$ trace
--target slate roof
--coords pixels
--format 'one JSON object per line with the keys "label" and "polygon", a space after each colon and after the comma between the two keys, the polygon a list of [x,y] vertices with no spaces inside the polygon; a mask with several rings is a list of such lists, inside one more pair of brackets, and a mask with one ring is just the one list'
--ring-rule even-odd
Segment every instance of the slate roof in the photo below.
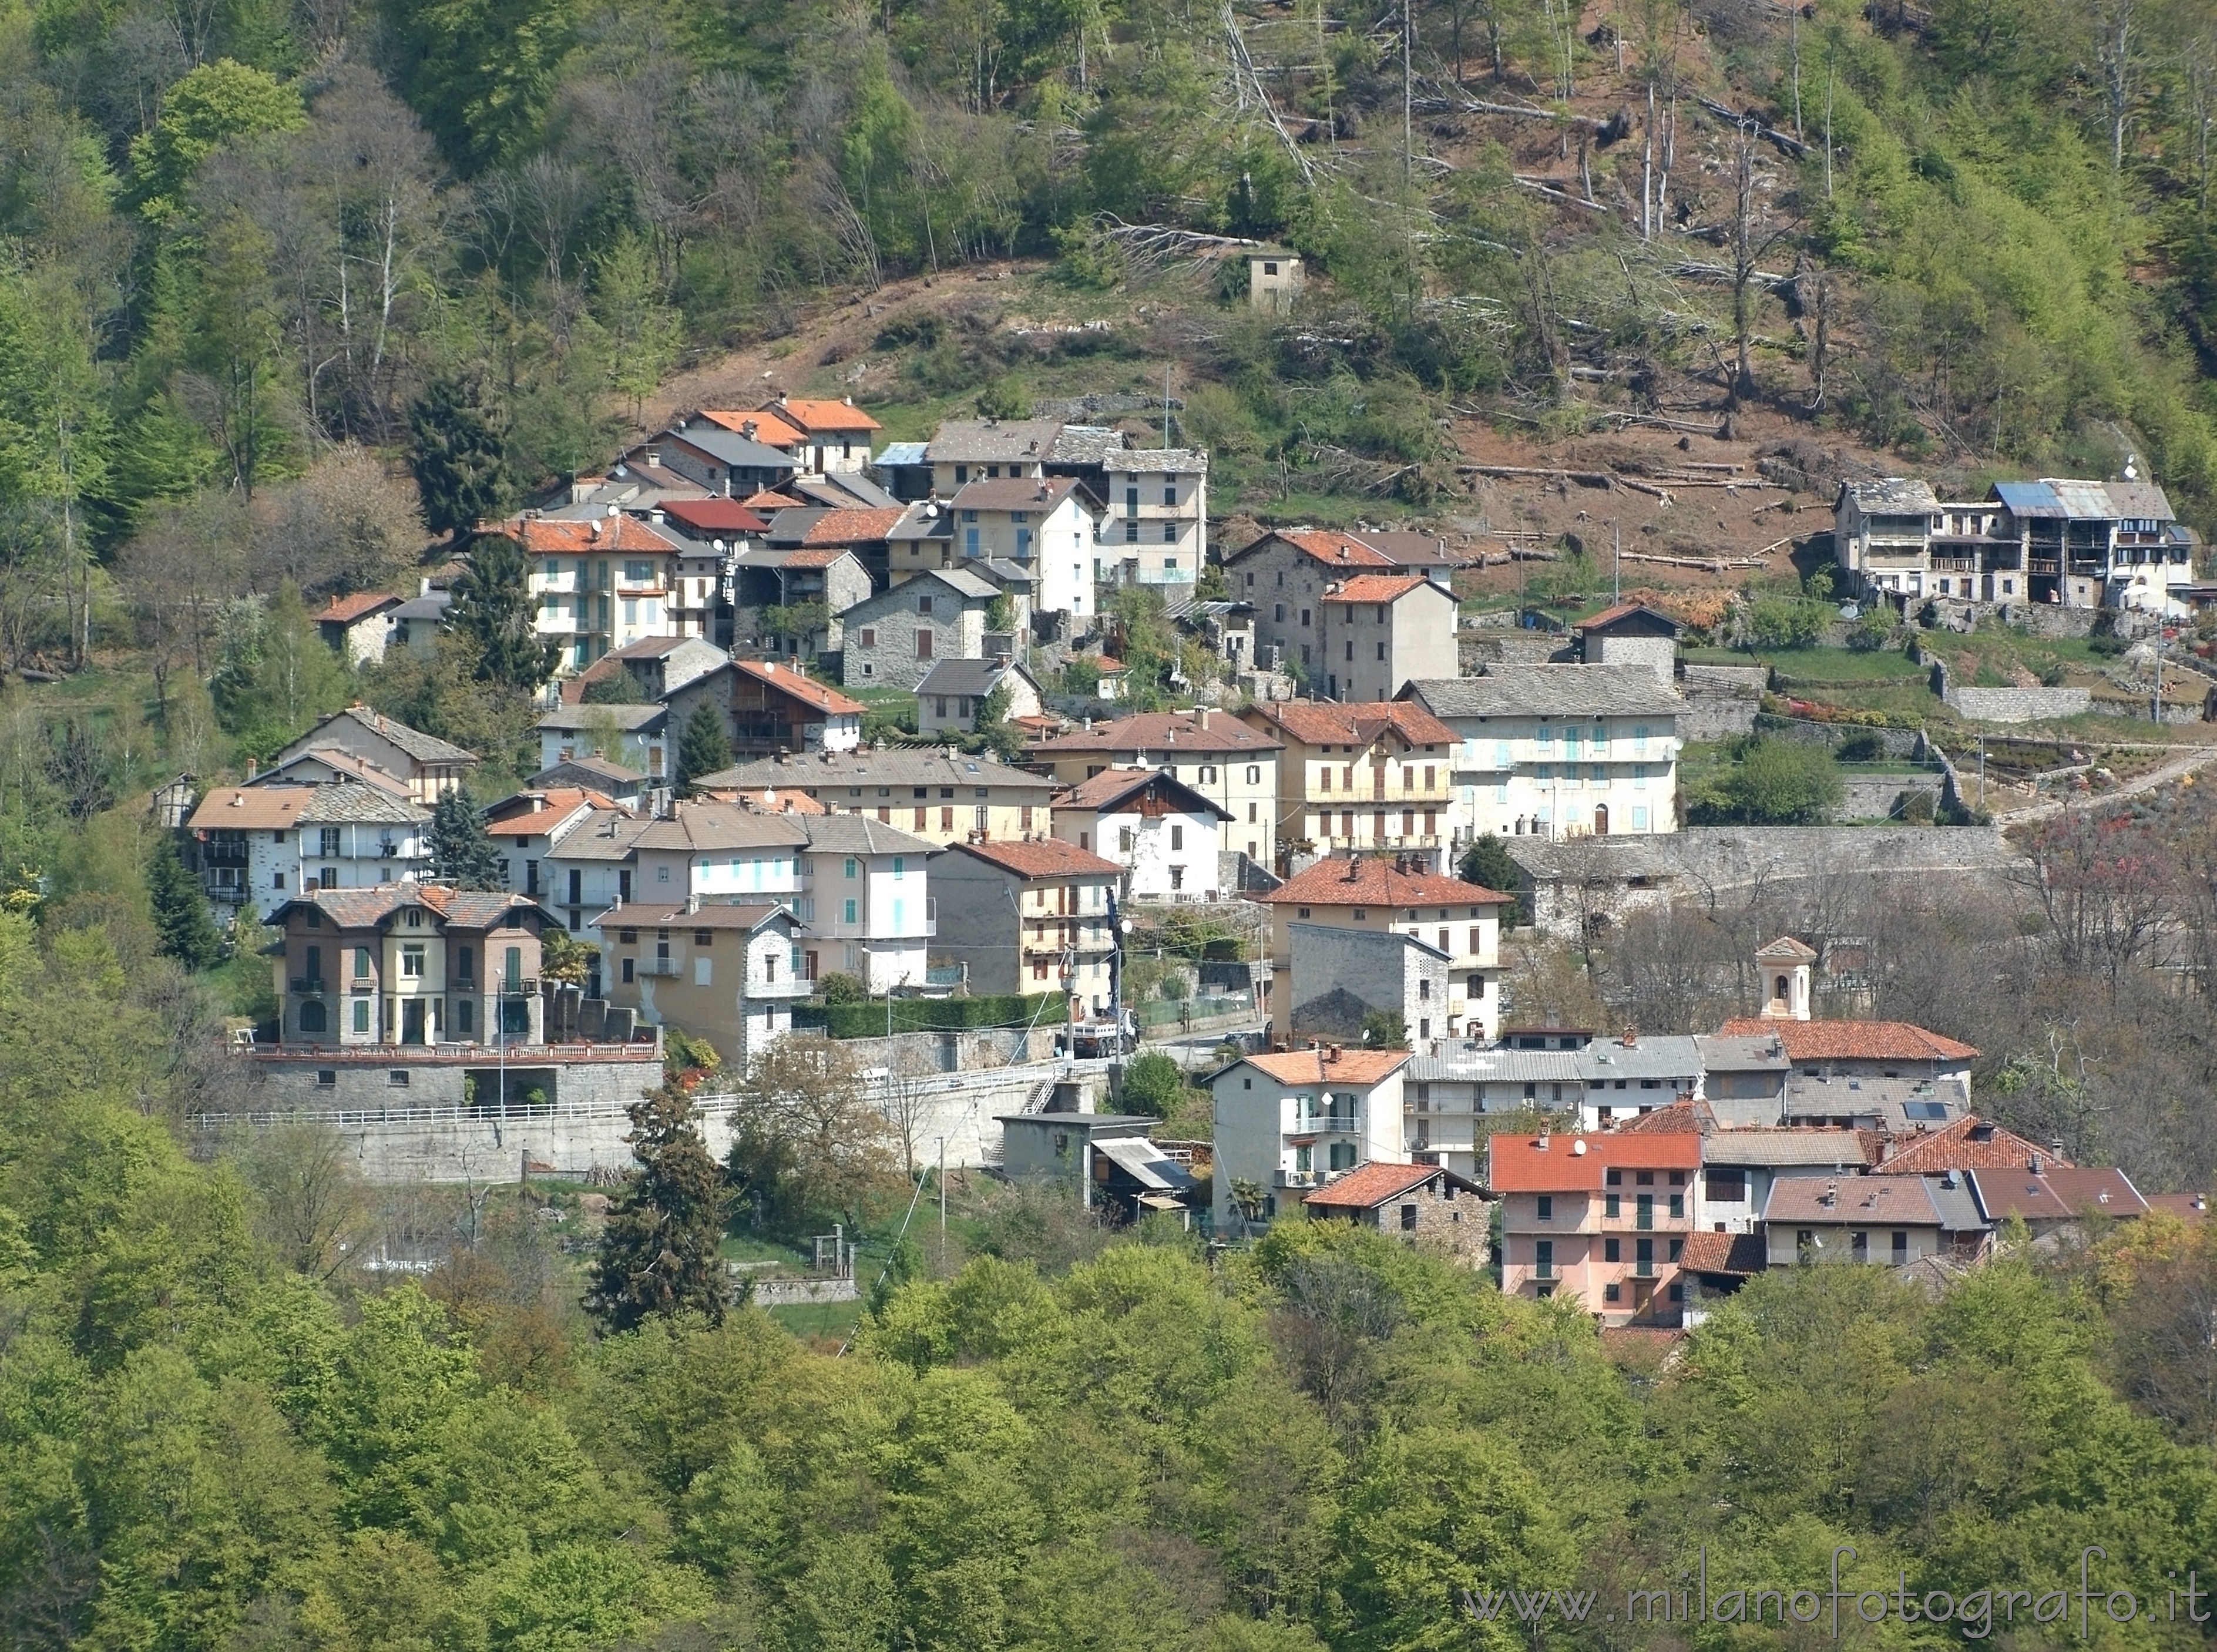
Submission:
{"label": "slate roof", "polygon": [[1514,898],[1459,879],[1430,873],[1403,871],[1382,857],[1321,859],[1272,891],[1251,897],[1263,903],[1283,906],[1321,906],[1386,908],[1500,906]]}
{"label": "slate roof", "polygon": [[950,512],[975,509],[998,511],[1028,511],[1049,512],[1058,508],[1079,486],[1076,479],[1065,477],[1003,478],[973,480],[956,491],[948,506]]}
{"label": "slate roof", "polygon": [[311,798],[295,818],[301,826],[350,823],[391,824],[417,824],[431,819],[431,810],[377,786],[349,783],[310,788]]}
{"label": "slate roof", "polygon": [[[979,755],[951,754],[946,747],[886,747],[836,752],[812,752],[784,758],[761,757],[700,778],[696,784],[720,789],[769,787],[799,789],[834,802],[875,803],[874,789],[953,786],[959,789],[1010,788],[1041,794],[1040,801],[1060,788],[1061,782]],[[845,800],[844,792],[859,786],[866,795],[861,800]]]}
{"label": "slate roof", "polygon": [[632,858],[637,840],[652,822],[620,809],[595,810],[592,814],[567,831],[552,851],[552,857],[562,861],[591,861],[620,862]]}
{"label": "slate roof", "polygon": [[642,733],[667,716],[668,707],[655,702],[634,703],[564,703],[544,715],[534,726],[540,730],[559,733],[582,732],[604,720],[611,720],[618,729],[626,733]]}
{"label": "slate roof", "polygon": [[1674,637],[1684,631],[1684,624],[1666,613],[1648,604],[1627,602],[1620,603],[1575,624],[1572,629],[1579,632],[1605,632],[1626,622],[1635,620],[1659,623]]}
{"label": "slate roof", "polygon": [[1060,753],[1133,752],[1172,757],[1185,754],[1261,753],[1282,750],[1282,743],[1226,714],[1212,714],[1205,728],[1195,712],[1138,713],[1034,744],[1027,755],[1047,758]]}
{"label": "slate roof", "polygon": [[991,694],[1004,675],[1030,677],[1021,665],[1012,661],[1004,665],[997,659],[944,659],[938,660],[916,689],[917,696],[936,695],[982,696]]}
{"label": "slate roof", "polygon": [[1043,462],[1049,455],[1063,426],[1054,419],[1022,420],[944,420],[925,449],[930,463]]}
{"label": "slate roof", "polygon": [[1843,482],[1841,491],[1868,515],[1924,515],[1938,511],[1941,504],[1929,483],[1918,479],[1880,478]]}
{"label": "slate roof", "polygon": [[801,821],[809,851],[843,855],[895,855],[923,857],[942,852],[942,846],[880,821],[871,815],[844,813],[809,815]]}
{"label": "slate roof", "polygon": [[1050,838],[1023,841],[997,841],[955,845],[955,849],[1022,878],[1121,876],[1123,869],[1092,853],[1060,839]]}
{"label": "slate roof", "polygon": [[1390,729],[1413,745],[1451,746],[1457,743],[1456,733],[1421,706],[1408,701],[1342,703],[1290,701],[1257,703],[1252,712],[1306,745],[1368,745]]}
{"label": "slate roof", "polygon": [[[1126,473],[1207,473],[1210,463],[1207,449],[1118,448],[1106,452],[1102,461],[1106,471],[1112,474]],[[1055,456],[1059,460],[1064,456],[1059,449]]]}
{"label": "slate roof", "polygon": [[796,472],[800,467],[795,459],[782,450],[703,421],[682,430],[668,430],[630,450],[633,453],[667,442],[682,442],[733,468]]}
{"label": "slate roof", "polygon": [[1717,1130],[1705,1143],[1705,1163],[1723,1166],[1753,1168],[1840,1168],[1856,1172],[1864,1170],[1876,1155],[1879,1140],[1874,1134],[1850,1129],[1813,1128],[1788,1129],[1751,1128]]}
{"label": "slate roof", "polygon": [[840,471],[819,479],[800,479],[790,485],[806,498],[829,506],[905,510],[906,505],[861,473]]}
{"label": "slate roof", "polygon": [[1047,462],[1066,465],[1108,466],[1113,456],[1122,452],[1129,444],[1123,430],[1113,426],[1064,424],[1056,435]]}
{"label": "slate roof", "polygon": [[779,919],[793,919],[790,910],[781,904],[729,905],[704,901],[691,909],[682,901],[672,905],[665,902],[624,905],[608,909],[590,920],[596,927],[669,927],[751,932]]}
{"label": "slate roof", "polygon": [[1244,1058],[1245,1063],[1281,1084],[1296,1086],[1345,1084],[1371,1086],[1390,1077],[1411,1059],[1407,1052],[1387,1050],[1371,1051],[1340,1046],[1336,1058],[1331,1048],[1251,1055]]}
{"label": "slate roof", "polygon": [[573,772],[609,782],[621,788],[638,786],[646,779],[645,774],[602,757],[589,754],[563,760],[530,777],[530,784],[540,785],[552,777],[567,777]]}
{"label": "slate roof", "polygon": [[1646,666],[1617,665],[1541,664],[1493,665],[1484,677],[1413,680],[1402,690],[1400,697],[1416,699],[1441,718],[1509,716],[1566,718],[1609,715],[1673,716],[1685,710],[1684,700]]}
{"label": "slate roof", "polygon": [[764,847],[798,846],[808,841],[807,829],[798,818],[760,813],[719,801],[689,801],[677,803],[669,816],[650,821],[634,840],[638,849],[688,853]]}
{"label": "slate roof", "polygon": [[[349,719],[377,734],[418,762],[448,765],[477,764],[476,755],[446,741],[410,727],[360,704],[318,719],[318,731],[338,718]],[[293,745],[303,746],[308,735]]]}
{"label": "slate roof", "polygon": [[273,918],[275,923],[293,906],[316,906],[339,929],[372,929],[406,907],[418,906],[429,908],[451,926],[479,931],[493,929],[515,910],[544,910],[533,897],[501,892],[464,891],[440,885],[402,882],[359,889],[306,889],[285,904]]}
{"label": "slate roof", "polygon": [[1782,1043],[1789,1058],[1798,1065],[1840,1061],[1893,1061],[1959,1064],[1976,1059],[1978,1049],[1911,1024],[1879,1020],[1771,1020],[1757,1018],[1738,1018],[1726,1022],[1719,1030],[1723,1036],[1772,1035]]}

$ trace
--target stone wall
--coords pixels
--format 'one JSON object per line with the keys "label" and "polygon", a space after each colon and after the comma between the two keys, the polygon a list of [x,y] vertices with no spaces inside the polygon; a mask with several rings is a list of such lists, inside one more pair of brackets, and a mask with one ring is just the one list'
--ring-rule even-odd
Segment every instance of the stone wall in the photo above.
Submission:
{"label": "stone wall", "polygon": [[1461,675],[1481,675],[1490,665],[1527,665],[1574,662],[1578,656],[1566,638],[1544,631],[1490,629],[1480,631],[1465,630],[1459,634],[1459,659]]}
{"label": "stone wall", "polygon": [[1859,774],[1850,770],[1843,775],[1843,796],[1834,817],[1842,821],[1883,820],[1888,818],[1896,802],[1904,792],[1924,792],[1931,797],[1936,807],[1941,801],[1946,777],[1941,773]]}
{"label": "stone wall", "polygon": [[2062,719],[2087,714],[2092,704],[2091,690],[2083,688],[2017,688],[2000,689],[1952,687],[1942,696],[1944,702],[1959,715],[1978,721],[2018,723]]}
{"label": "stone wall", "polygon": [[349,1051],[263,1053],[238,1058],[253,1063],[250,1088],[253,1111],[371,1111],[450,1108],[497,1103],[503,1092],[512,1103],[534,1094],[545,1106],[623,1107],[663,1081],[658,1047],[633,1045],[592,1052],[582,1047],[526,1047],[509,1049],[505,1061],[493,1049],[473,1050],[470,1055],[432,1055],[422,1049],[398,1049],[383,1055],[365,1055]]}
{"label": "stone wall", "polygon": [[1448,999],[1448,973],[1446,961],[1403,935],[1296,922],[1290,925],[1293,956],[1291,980],[1284,999],[1290,1006],[1291,1035],[1359,1041],[1365,1017],[1380,1012],[1401,1013],[1412,1043],[1445,1036]]}
{"label": "stone wall", "polygon": [[1752,733],[1768,674],[1763,668],[1683,664],[1676,685],[1687,703],[1679,715],[1679,733],[1682,740],[1708,742]]}

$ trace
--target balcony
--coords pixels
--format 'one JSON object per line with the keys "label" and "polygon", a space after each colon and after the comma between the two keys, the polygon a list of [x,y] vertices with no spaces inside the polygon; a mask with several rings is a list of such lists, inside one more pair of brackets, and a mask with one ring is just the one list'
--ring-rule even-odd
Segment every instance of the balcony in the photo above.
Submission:
{"label": "balcony", "polygon": [[680,974],[679,968],[676,961],[669,958],[641,958],[636,961],[635,973],[638,976],[673,978]]}
{"label": "balcony", "polygon": [[290,989],[293,993],[301,996],[323,997],[327,990],[325,982],[319,977],[294,977],[290,980]]}
{"label": "balcony", "polygon": [[1551,1260],[1540,1260],[1533,1265],[1531,1277],[1536,1280],[1552,1280],[1557,1278],[1554,1265]]}
{"label": "balcony", "polygon": [[1295,1114],[1295,1134],[1356,1134],[1360,1127],[1357,1116],[1343,1111],[1300,1111]]}
{"label": "balcony", "polygon": [[1657,1276],[1657,1265],[1652,1258],[1636,1261],[1633,1269],[1633,1277],[1640,1279],[1654,1279]]}

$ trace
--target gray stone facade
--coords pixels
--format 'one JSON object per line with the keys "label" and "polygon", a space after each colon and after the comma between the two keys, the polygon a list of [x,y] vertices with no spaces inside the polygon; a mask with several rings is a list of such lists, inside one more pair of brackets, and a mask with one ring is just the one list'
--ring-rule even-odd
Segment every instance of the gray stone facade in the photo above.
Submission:
{"label": "gray stone facade", "polygon": [[1676,685],[1687,704],[1680,715],[1679,733],[1688,742],[1709,742],[1749,733],[1753,730],[1768,675],[1763,668],[1687,664],[1683,666]]}
{"label": "gray stone facade", "polygon": [[1435,949],[1406,935],[1296,922],[1290,924],[1293,965],[1285,1001],[1291,1006],[1289,1029],[1292,1036],[1360,1042],[1364,1018],[1380,1012],[1401,1013],[1412,1046],[1421,1049],[1445,1033],[1448,1015],[1449,959]]}

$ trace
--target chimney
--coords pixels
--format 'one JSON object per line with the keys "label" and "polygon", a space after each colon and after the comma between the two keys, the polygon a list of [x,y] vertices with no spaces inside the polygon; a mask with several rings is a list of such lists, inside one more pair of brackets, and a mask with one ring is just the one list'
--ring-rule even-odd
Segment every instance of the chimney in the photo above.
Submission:
{"label": "chimney", "polygon": [[750,440],[755,439],[759,428],[756,421],[750,419],[743,421],[741,430],[743,436]]}
{"label": "chimney", "polygon": [[419,597],[427,597],[432,593],[432,579],[429,576],[422,576],[418,581],[419,589],[418,593]]}
{"label": "chimney", "polygon": [[258,770],[258,761],[250,756],[247,761],[246,778],[250,782],[253,781],[256,777]]}
{"label": "chimney", "polygon": [[2043,1167],[2043,1161],[2041,1155],[2036,1153],[2030,1156],[2029,1162],[2029,1170],[2031,1174],[2037,1175],[2041,1173]]}
{"label": "chimney", "polygon": [[1340,1061],[1343,1053],[1342,1047],[1336,1043],[1328,1047],[1324,1058],[1327,1065]]}
{"label": "chimney", "polygon": [[1623,1048],[1629,1049],[1635,1049],[1638,1043],[1639,1030],[1635,1024],[1625,1027],[1621,1041]]}
{"label": "chimney", "polygon": [[2060,1161],[2065,1158],[2065,1142],[2060,1138],[2053,1138],[2049,1144],[2051,1156]]}
{"label": "chimney", "polygon": [[1826,1191],[1820,1199],[1820,1203],[1825,1207],[1830,1208],[1837,1205],[1839,1191],[1839,1183],[1836,1180],[1828,1181]]}
{"label": "chimney", "polygon": [[1207,733],[1209,724],[1210,708],[1204,706],[1197,708],[1195,714],[1195,727],[1201,732]]}
{"label": "chimney", "polygon": [[685,905],[685,911],[688,916],[696,915],[700,912],[701,901],[698,893],[689,893]]}

